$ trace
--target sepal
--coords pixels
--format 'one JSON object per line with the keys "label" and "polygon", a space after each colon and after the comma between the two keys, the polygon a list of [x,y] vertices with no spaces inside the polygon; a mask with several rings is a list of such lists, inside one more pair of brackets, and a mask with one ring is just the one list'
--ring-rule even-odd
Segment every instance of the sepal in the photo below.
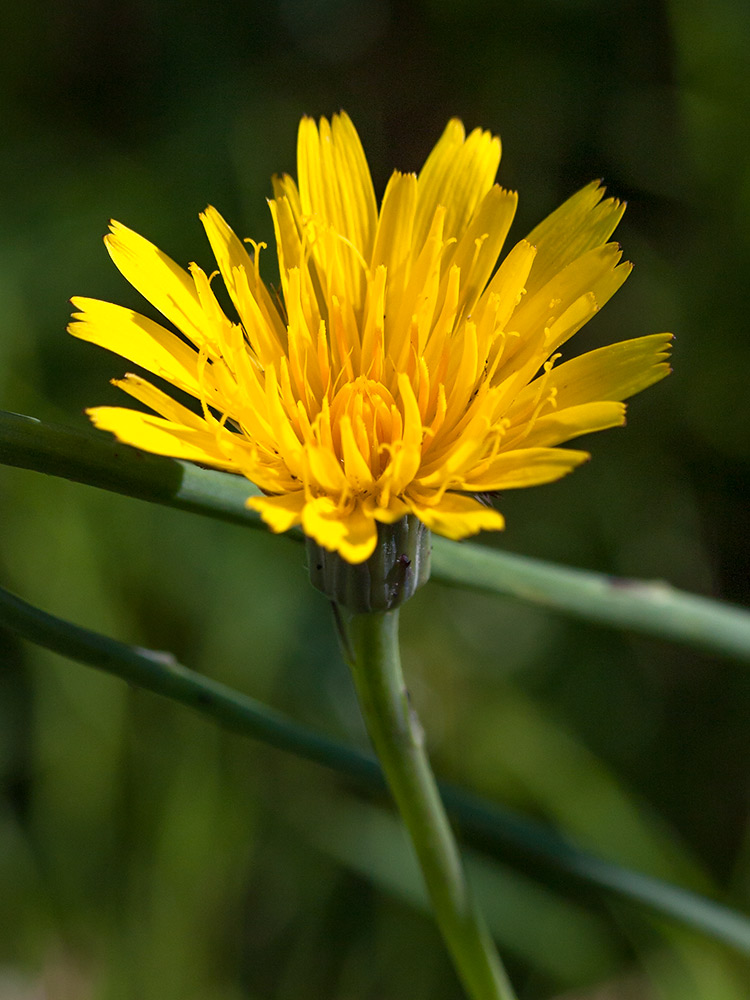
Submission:
{"label": "sepal", "polygon": [[355,613],[381,612],[392,610],[405,602],[429,579],[431,556],[431,537],[429,529],[411,513],[394,524],[377,523],[378,540],[372,556],[360,564],[347,563],[337,552],[328,551],[308,536],[306,541],[311,583],[337,604]]}

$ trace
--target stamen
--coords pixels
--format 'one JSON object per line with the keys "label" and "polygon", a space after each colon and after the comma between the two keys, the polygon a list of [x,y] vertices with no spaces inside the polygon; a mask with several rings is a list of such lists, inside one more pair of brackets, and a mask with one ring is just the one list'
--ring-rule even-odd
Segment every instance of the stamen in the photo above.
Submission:
{"label": "stamen", "polygon": [[524,418],[518,434],[508,442],[508,446],[515,446],[521,442],[529,435],[542,411],[548,404],[554,408],[557,392],[554,387],[545,395],[545,390],[554,362],[561,356],[559,353],[552,356],[544,365],[544,372],[533,384],[539,383],[531,404],[531,414]]}

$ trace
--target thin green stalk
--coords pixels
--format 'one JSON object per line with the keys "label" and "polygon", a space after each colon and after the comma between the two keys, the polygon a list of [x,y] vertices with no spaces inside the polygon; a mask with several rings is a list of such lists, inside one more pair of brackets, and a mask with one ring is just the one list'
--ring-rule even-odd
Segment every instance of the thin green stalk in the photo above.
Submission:
{"label": "thin green stalk", "polygon": [[473,901],[458,851],[423,744],[422,731],[408,697],[401,669],[398,638],[398,609],[387,612],[353,615],[348,624],[348,657],[365,722],[398,808],[409,832],[441,932],[468,995],[474,1000],[515,1000],[515,995],[484,922]]}
{"label": "thin green stalk", "polygon": [[[169,654],[133,647],[61,619],[36,608],[0,587],[0,628],[6,628],[33,643],[117,677],[137,688],[142,688],[196,710],[225,728],[330,768],[377,792],[386,787],[381,768],[373,757],[299,724],[262,703],[177,663]],[[495,803],[491,803],[454,786],[443,783],[438,786],[447,809],[460,824],[465,842],[495,857],[517,865],[544,881],[550,874],[557,885],[561,873],[568,880],[608,892],[697,929],[746,955],[750,953],[750,917],[695,892],[623,867],[582,849],[559,833]]]}
{"label": "thin green stalk", "polygon": [[441,538],[433,547],[431,580],[492,594],[504,594],[579,618],[683,643],[700,649],[746,661],[750,660],[750,614],[747,609],[678,590],[665,581],[626,578],[558,565],[480,545],[458,544]]}
{"label": "thin green stalk", "polygon": [[0,410],[0,464],[37,471],[150,502],[207,515],[214,518],[257,528],[262,526],[259,516],[244,505],[247,498],[261,492],[243,476],[221,473],[186,462],[148,453],[121,443],[112,436],[86,429],[82,431],[43,422],[33,417]]}

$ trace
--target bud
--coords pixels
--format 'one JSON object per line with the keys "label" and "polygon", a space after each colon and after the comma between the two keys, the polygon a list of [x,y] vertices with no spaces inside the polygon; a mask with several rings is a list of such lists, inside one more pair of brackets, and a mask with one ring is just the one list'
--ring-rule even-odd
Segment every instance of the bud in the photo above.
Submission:
{"label": "bud", "polygon": [[364,562],[357,564],[348,563],[336,552],[328,551],[308,536],[306,540],[311,583],[337,604],[355,613],[380,612],[392,610],[408,600],[420,586],[428,581],[430,573],[431,539],[429,530],[412,514],[393,524],[377,523],[378,541],[372,556]]}

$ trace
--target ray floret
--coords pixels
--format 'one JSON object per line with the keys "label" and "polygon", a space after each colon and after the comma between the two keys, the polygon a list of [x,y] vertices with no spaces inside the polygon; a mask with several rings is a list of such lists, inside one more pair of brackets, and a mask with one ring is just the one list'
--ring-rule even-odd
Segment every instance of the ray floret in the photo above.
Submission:
{"label": "ray floret", "polygon": [[[667,375],[670,334],[656,334],[600,348],[569,361],[561,360],[567,342],[618,289],[631,270],[616,243],[608,242],[625,208],[594,182],[575,194],[500,259],[518,197],[494,183],[500,157],[500,140],[477,128],[467,136],[460,121],[451,120],[418,176],[394,172],[378,207],[365,155],[351,120],[342,112],[330,121],[303,119],[298,136],[298,179],[275,177],[271,209],[281,278],[280,296],[265,286],[260,274],[261,245],[241,241],[213,206],[200,215],[218,268],[212,277],[195,264],[185,270],[144,238],[115,221],[105,241],[113,261],[129,282],[164,316],[169,328],[114,304],[76,297],[70,333],[116,353],[181,392],[181,403],[139,374],[129,374],[116,383],[151,412],[100,406],[88,411],[96,426],[139,448],[242,474],[265,494],[247,499],[275,533],[299,525],[316,544],[356,564],[369,559],[377,543],[377,527],[413,515],[435,532],[457,539],[505,526],[502,515],[476,495],[553,482],[588,459],[588,452],[557,447],[586,433],[624,424],[626,399]],[[217,280],[225,284],[234,314],[228,317],[212,288]]]}

